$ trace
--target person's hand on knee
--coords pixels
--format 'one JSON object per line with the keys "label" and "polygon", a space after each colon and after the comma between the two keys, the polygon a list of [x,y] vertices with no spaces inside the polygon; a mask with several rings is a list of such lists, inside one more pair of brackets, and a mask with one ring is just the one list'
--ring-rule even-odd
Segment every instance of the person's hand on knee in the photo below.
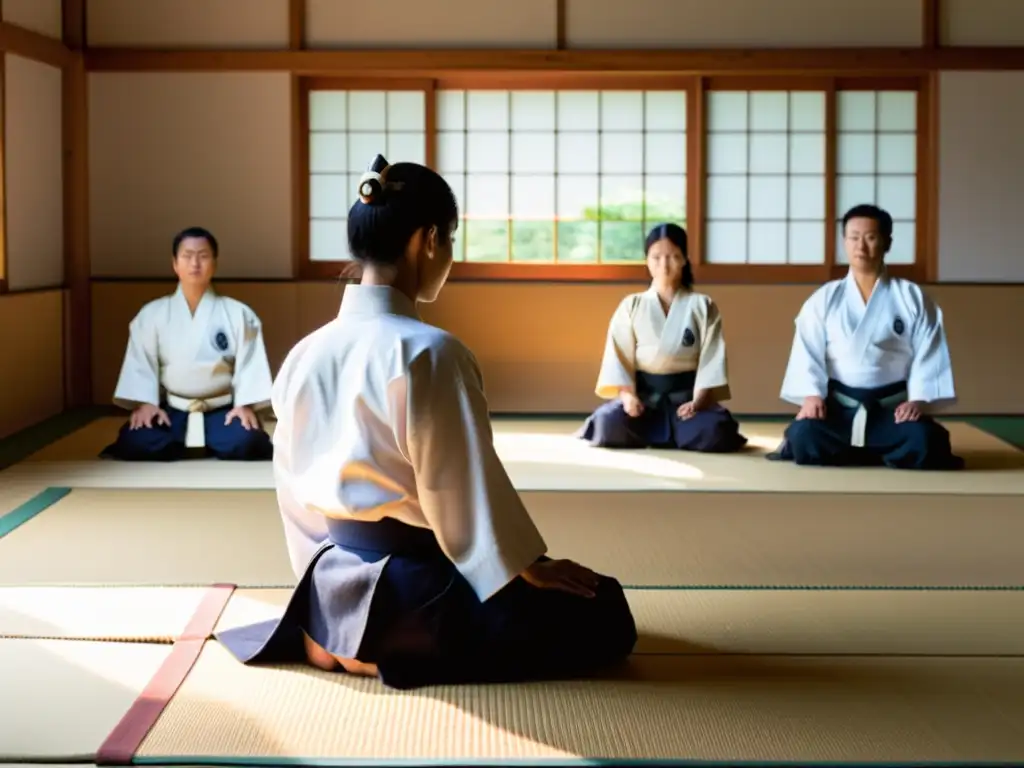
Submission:
{"label": "person's hand on knee", "polygon": [[170,426],[170,420],[168,414],[162,409],[156,406],[149,404],[143,404],[132,411],[129,422],[129,426],[130,430],[135,430],[143,428],[152,428],[155,420],[157,426],[163,425]]}
{"label": "person's hand on knee", "polygon": [[620,401],[627,415],[633,418],[637,418],[641,416],[644,410],[644,406],[636,394],[628,390],[622,390],[619,394]]}
{"label": "person's hand on knee", "polygon": [[922,415],[922,409],[920,403],[913,401],[907,401],[899,405],[895,410],[895,423],[915,422],[919,421]]}
{"label": "person's hand on knee", "polygon": [[230,425],[234,419],[238,419],[241,426],[247,431],[255,429],[259,429],[260,425],[257,417],[252,409],[247,406],[240,406],[234,408],[227,413],[225,420],[225,426]]}
{"label": "person's hand on knee", "polygon": [[826,414],[826,408],[823,398],[816,396],[810,396],[803,399],[803,404],[796,416],[796,420],[813,419],[817,420],[824,419]]}
{"label": "person's hand on knee", "polygon": [[523,579],[532,586],[542,589],[554,589],[592,599],[596,595],[595,591],[601,578],[593,571],[572,561],[564,560],[545,560],[535,562],[520,574]]}

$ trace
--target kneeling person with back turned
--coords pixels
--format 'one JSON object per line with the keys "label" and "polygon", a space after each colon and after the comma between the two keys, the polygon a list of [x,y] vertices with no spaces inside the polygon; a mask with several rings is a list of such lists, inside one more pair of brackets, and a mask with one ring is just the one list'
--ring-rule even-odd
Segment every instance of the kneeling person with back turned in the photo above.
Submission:
{"label": "kneeling person with back turned", "polygon": [[546,546],[495,451],[486,398],[475,357],[456,337],[419,319],[416,302],[434,302],[450,271],[458,212],[452,189],[435,171],[413,163],[388,164],[379,156],[363,179],[348,218],[349,249],[362,266],[361,284],[345,288],[337,318],[298,343],[287,357],[274,384],[273,403],[278,422],[274,436],[277,497],[297,586],[282,619],[222,631],[217,639],[245,664],[304,660],[322,669],[377,676],[387,685],[404,689],[436,684],[501,682],[586,676],[629,655],[637,638],[635,625],[620,583],[572,562],[546,558]]}

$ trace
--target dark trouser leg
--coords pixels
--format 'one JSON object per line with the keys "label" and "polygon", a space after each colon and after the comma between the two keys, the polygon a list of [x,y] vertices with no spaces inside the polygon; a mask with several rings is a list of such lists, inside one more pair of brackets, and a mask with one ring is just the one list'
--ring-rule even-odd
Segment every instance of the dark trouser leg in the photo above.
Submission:
{"label": "dark trouser leg", "polygon": [[855,411],[829,403],[826,420],[807,419],[793,422],[787,429],[785,452],[797,464],[825,466],[885,466],[902,469],[941,470],[963,468],[963,460],[952,453],[948,431],[928,416],[916,422],[895,423],[895,409],[876,410],[870,413],[865,437],[865,447],[850,446],[851,427]]}
{"label": "dark trouser leg", "polygon": [[364,644],[366,661],[378,664],[382,680],[393,687],[410,688],[436,684],[490,683],[589,677],[628,658],[637,640],[636,626],[620,583],[604,576],[594,598],[585,598],[553,590],[541,590],[517,579],[482,604],[460,575],[447,576],[447,585],[436,584],[433,599],[423,589],[423,578],[401,558],[391,559],[378,585],[375,598],[378,628],[368,630]]}
{"label": "dark trouser leg", "polygon": [[963,460],[952,453],[949,432],[940,424],[929,417],[923,417],[915,422],[896,423],[893,409],[872,414],[865,442],[867,450],[879,456],[882,463],[889,467],[901,469],[932,470],[961,469],[964,465]]}
{"label": "dark trouser leg", "polygon": [[642,448],[648,445],[645,435],[645,417],[632,418],[626,412],[621,402],[616,399],[601,405],[586,421],[576,436],[587,441],[593,446],[611,448]]}
{"label": "dark trouser leg", "polygon": [[186,453],[184,442],[187,424],[187,414],[173,409],[165,408],[171,422],[171,425],[157,425],[131,430],[129,421],[125,423],[120,430],[116,441],[101,452],[100,457],[129,461],[141,461],[166,462],[179,460],[185,457]]}
{"label": "dark trouser leg", "polygon": [[230,409],[224,408],[204,414],[204,427],[207,452],[222,460],[247,461],[260,461],[273,459],[273,446],[269,436],[262,428],[246,430],[238,419],[234,419],[229,425],[224,422]]}
{"label": "dark trouser leg", "polygon": [[784,458],[791,458],[797,465],[820,466],[869,466],[881,463],[877,457],[850,444],[852,415],[848,416],[843,410],[829,403],[825,419],[805,419],[792,421],[785,432]]}
{"label": "dark trouser leg", "polygon": [[673,413],[673,436],[677,448],[684,450],[706,452],[723,453],[739,451],[746,445],[747,440],[739,431],[739,426],[728,410],[718,404],[697,413],[689,419],[683,420]]}

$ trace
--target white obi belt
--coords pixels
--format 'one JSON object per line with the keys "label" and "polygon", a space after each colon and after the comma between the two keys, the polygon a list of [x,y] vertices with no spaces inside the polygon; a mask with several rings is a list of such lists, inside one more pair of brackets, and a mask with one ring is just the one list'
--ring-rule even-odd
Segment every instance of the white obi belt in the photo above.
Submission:
{"label": "white obi belt", "polygon": [[187,448],[202,448],[206,447],[204,413],[231,405],[233,398],[231,393],[205,398],[185,398],[167,392],[166,397],[169,405],[174,408],[188,413],[188,417],[185,442]]}

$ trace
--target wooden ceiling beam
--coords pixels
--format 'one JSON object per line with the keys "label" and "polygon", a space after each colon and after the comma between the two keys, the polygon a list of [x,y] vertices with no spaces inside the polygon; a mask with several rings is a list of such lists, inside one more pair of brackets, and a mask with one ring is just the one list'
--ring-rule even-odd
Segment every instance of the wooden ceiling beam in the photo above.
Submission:
{"label": "wooden ceiling beam", "polygon": [[784,74],[829,73],[871,74],[918,73],[942,70],[1024,70],[1024,47],[917,48],[833,49],[811,49],[627,51],[567,50],[269,50],[166,50],[99,48],[86,51],[86,66],[89,71],[273,71],[302,75],[389,76],[410,76],[438,77],[459,72],[580,72],[638,74],[647,73],[712,74],[759,73]]}

